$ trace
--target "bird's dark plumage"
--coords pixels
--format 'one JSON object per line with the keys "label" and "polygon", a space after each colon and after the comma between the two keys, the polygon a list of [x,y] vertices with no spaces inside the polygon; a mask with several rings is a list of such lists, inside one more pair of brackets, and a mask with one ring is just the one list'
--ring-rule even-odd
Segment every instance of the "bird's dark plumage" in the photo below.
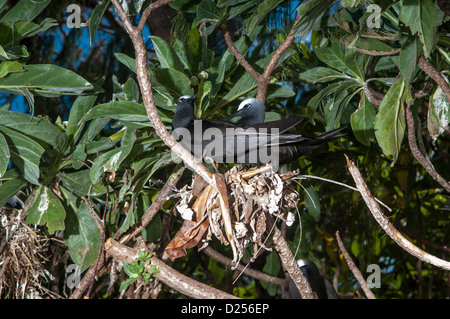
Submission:
{"label": "bird's dark plumage", "polygon": [[304,137],[300,135],[284,133],[289,129],[301,122],[301,118],[294,118],[262,123],[248,124],[235,124],[217,120],[208,119],[196,120],[193,107],[195,97],[183,96],[178,100],[175,114],[172,121],[174,136],[186,148],[198,158],[210,158],[219,163],[242,163],[252,165],[259,165],[271,162],[277,164],[287,163],[327,142],[342,136],[340,129],[324,133],[311,138]]}
{"label": "bird's dark plumage", "polygon": [[[304,259],[299,259],[297,262],[304,275],[307,279],[309,283],[311,288],[317,295],[318,299],[337,299],[338,297],[336,291],[328,280],[320,274],[319,270],[315,264],[312,261]],[[290,299],[302,299],[300,293],[294,283],[291,279],[289,286],[289,291]]]}

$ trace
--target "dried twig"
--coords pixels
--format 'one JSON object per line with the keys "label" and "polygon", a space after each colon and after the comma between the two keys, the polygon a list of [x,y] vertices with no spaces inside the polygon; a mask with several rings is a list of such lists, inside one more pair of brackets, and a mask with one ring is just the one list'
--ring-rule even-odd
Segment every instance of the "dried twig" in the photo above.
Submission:
{"label": "dried twig", "polygon": [[120,243],[125,243],[131,238],[135,236],[141,232],[150,222],[166,201],[180,178],[185,168],[183,167],[177,169],[169,178],[165,184],[156,198],[144,214],[141,219],[140,225],[133,230],[131,234],[127,234],[121,238]]}
{"label": "dried twig", "polygon": [[242,264],[233,265],[233,260],[221,254],[209,246],[208,246],[201,250],[210,257],[226,266],[230,267],[234,266],[237,271],[242,271],[247,276],[255,278],[255,279],[285,287],[288,286],[288,281],[283,278],[274,277],[262,272],[249,268],[244,269],[245,266],[241,265]]}
{"label": "dried twig", "polygon": [[431,177],[443,187],[445,188],[447,192],[450,192],[450,183],[446,180],[436,171],[428,157],[423,154],[420,150],[416,142],[416,140],[413,115],[411,110],[412,102],[408,102],[406,109],[406,116],[408,139],[409,145],[412,153],[416,159],[425,169],[429,173]]}
{"label": "dried twig", "polygon": [[367,206],[377,222],[386,233],[403,249],[412,255],[423,261],[446,270],[450,270],[450,262],[446,261],[428,253],[413,244],[408,240],[391,224],[389,220],[382,212],[378,204],[374,199],[364,180],[355,164],[347,158],[347,166],[355,182],[356,186],[359,190]]}
{"label": "dried twig", "polygon": [[343,244],[339,234],[339,231],[336,231],[336,237],[340,251],[341,251],[347,264],[362,288],[368,299],[376,299],[376,298],[368,286],[364,278],[359,270],[346,250],[344,245]]}

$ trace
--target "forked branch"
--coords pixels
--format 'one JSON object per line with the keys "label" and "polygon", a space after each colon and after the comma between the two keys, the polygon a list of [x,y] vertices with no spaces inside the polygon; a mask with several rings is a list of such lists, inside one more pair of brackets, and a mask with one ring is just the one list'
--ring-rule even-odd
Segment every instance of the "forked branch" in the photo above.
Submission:
{"label": "forked branch", "polygon": [[257,83],[257,91],[256,98],[264,103],[266,98],[268,86],[270,83],[270,77],[274,70],[279,60],[283,54],[291,45],[295,38],[294,33],[294,28],[301,18],[299,14],[294,21],[290,31],[286,38],[275,51],[272,56],[264,70],[261,74],[258,74],[245,58],[239,51],[234,44],[232,40],[228,30],[224,26],[224,38],[227,45],[229,49],[233,54],[240,64],[246,71],[250,73]]}

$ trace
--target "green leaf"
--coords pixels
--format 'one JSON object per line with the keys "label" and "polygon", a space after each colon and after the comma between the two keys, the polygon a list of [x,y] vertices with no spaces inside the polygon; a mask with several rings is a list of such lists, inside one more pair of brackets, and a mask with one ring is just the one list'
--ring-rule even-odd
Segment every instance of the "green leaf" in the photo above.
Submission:
{"label": "green leaf", "polygon": [[162,68],[170,68],[178,71],[183,72],[183,65],[180,60],[174,48],[169,45],[165,40],[157,36],[150,36],[151,41],[152,39],[154,49],[159,61]]}
{"label": "green leaf", "polygon": [[[97,105],[86,113],[80,121],[80,123],[90,120],[100,118],[121,120],[125,121],[148,122],[149,120],[144,105],[129,101],[115,101]],[[164,116],[163,118],[168,119]]]}
{"label": "green leaf", "polygon": [[200,4],[197,9],[197,13],[198,23],[200,23],[204,21],[213,22],[218,22],[221,18],[222,17],[220,12],[217,7],[215,2],[212,0],[203,0]]}
{"label": "green leaf", "polygon": [[24,45],[12,46],[13,47],[3,48],[0,44],[0,60],[5,60],[3,59],[10,60],[15,60],[26,57],[29,57],[29,53]]}
{"label": "green leaf", "polygon": [[[4,182],[0,185],[0,207],[4,207],[8,200],[29,183],[21,177],[17,177],[11,179]],[[12,170],[8,171],[9,172]]]}
{"label": "green leaf", "polygon": [[121,283],[119,288],[119,292],[124,290],[125,289],[126,289],[140,277],[131,277]]}
{"label": "green leaf", "polygon": [[[240,15],[246,11],[248,10],[250,11],[255,9],[252,8],[260,4],[260,0],[250,0],[248,1],[244,1],[244,3],[231,7],[229,11],[228,12],[228,20],[230,20],[235,17]],[[255,28],[254,27],[253,32],[257,29],[263,25],[261,24]]]}
{"label": "green leaf", "polygon": [[86,96],[78,96],[74,102],[70,110],[67,126],[65,131],[68,137],[69,143],[75,142],[77,137],[81,131],[84,127],[84,123],[80,123],[80,121],[86,113],[90,110],[94,103],[97,97],[96,95],[90,95]]}
{"label": "green leaf", "polygon": [[174,9],[177,10],[186,12],[191,13],[195,13],[199,4],[202,0],[176,0],[169,2],[169,6]]}
{"label": "green leaf", "polygon": [[399,68],[402,75],[405,81],[407,88],[414,75],[417,64],[418,52],[418,41],[416,37],[412,38],[408,36],[406,43],[402,45],[402,49],[399,58]]}
{"label": "green leaf", "polygon": [[24,38],[31,37],[54,26],[58,25],[58,22],[55,20],[50,18],[46,18],[39,24],[38,24],[31,22],[18,22],[14,24],[14,34],[16,44],[19,40],[20,40]]}
{"label": "green leaf", "polygon": [[217,7],[224,7],[233,6],[240,3],[249,1],[247,0],[218,0],[217,5]]}
{"label": "green leaf", "polygon": [[357,7],[358,5],[361,1],[362,0],[342,0],[341,6],[342,5],[344,7]]}
{"label": "green leaf", "polygon": [[120,62],[127,67],[133,72],[136,73],[136,60],[123,53],[114,53],[115,56],[118,60]]}
{"label": "green leaf", "polygon": [[4,110],[0,110],[0,124],[23,134],[44,146],[50,145],[56,148],[58,137],[61,133],[60,129],[54,125],[46,118],[31,117],[30,115],[13,111]]}
{"label": "green leaf", "polygon": [[329,12],[330,7],[336,0],[311,0],[303,3],[299,5],[297,9],[298,13],[301,17],[297,24],[295,25],[294,30],[294,36],[301,36],[305,40],[318,22],[319,24],[325,13]]}
{"label": "green leaf", "polygon": [[8,164],[11,156],[7,142],[4,136],[0,132],[0,177],[2,177],[5,173],[8,167]]}
{"label": "green leaf", "polygon": [[351,115],[351,126],[354,134],[358,141],[362,143],[363,145],[370,146],[371,141],[375,141],[374,129],[374,125],[376,112],[373,104],[369,102],[365,96],[360,102],[358,109]]}
{"label": "green leaf", "polygon": [[10,88],[14,89],[19,88],[38,89],[46,92],[61,93],[76,93],[78,94],[86,90],[90,90],[94,88],[90,83],[83,78],[72,71],[50,64],[37,64],[35,65],[25,65],[24,68],[26,72],[13,73],[3,78],[0,78],[0,91]]}
{"label": "green leaf", "polygon": [[43,0],[39,1],[33,0],[21,0],[11,9],[5,14],[1,20],[3,22],[12,21],[10,22],[24,21],[28,22],[33,20],[36,16],[44,10],[50,2],[52,0]]}
{"label": "green leaf", "polygon": [[346,55],[341,51],[339,41],[335,38],[331,38],[331,43],[329,46],[319,47],[314,50],[318,58],[324,63],[338,70],[354,76],[359,77],[359,71],[350,69],[347,65],[346,60]]}
{"label": "green leaf", "polygon": [[320,199],[318,194],[314,187],[310,186],[306,188],[304,197],[305,205],[307,209],[309,214],[313,217],[316,222],[318,222],[320,218],[321,207],[320,203]]}
{"label": "green leaf", "polygon": [[324,67],[315,67],[317,68],[310,69],[298,75],[298,80],[303,80],[308,82],[317,83],[322,83],[332,81],[338,79],[347,79],[351,78],[347,75],[337,71],[336,70]]}
{"label": "green leaf", "polygon": [[283,0],[263,0],[258,6],[256,10],[247,21],[247,33],[252,33],[253,31],[270,12]]}
{"label": "green leaf", "polygon": [[21,63],[17,61],[8,61],[4,60],[0,65],[0,78],[6,77],[5,76],[10,73],[21,72],[25,71],[24,70],[23,67]]}
{"label": "green leaf", "polygon": [[[197,25],[201,25],[202,31],[201,31],[203,35],[210,35],[216,28],[219,25],[226,21],[226,11],[221,9],[217,8],[216,3],[212,0],[203,0],[197,8],[197,21],[198,19]],[[207,24],[206,29],[203,24],[206,22]]]}
{"label": "green leaf", "polygon": [[51,235],[57,230],[64,230],[65,228],[64,222],[66,215],[64,207],[56,195],[52,191],[50,188],[41,186],[37,191],[37,196],[27,215],[26,222],[28,224],[47,225],[48,230]]}
{"label": "green leaf", "polygon": [[360,251],[361,251],[359,242],[356,239],[352,241],[351,248],[350,248],[352,253],[355,257],[356,258],[360,255]]}
{"label": "green leaf", "polygon": [[405,86],[403,78],[399,78],[392,86],[386,94],[379,107],[379,111],[375,118],[375,135],[378,143],[386,156],[392,156],[392,165],[394,165],[398,157],[405,131],[406,123],[403,101],[401,99]]}
{"label": "green leaf", "polygon": [[323,99],[327,98],[329,95],[334,93],[342,84],[343,83],[334,83],[330,85],[323,89],[317,94],[309,101],[307,106],[308,112],[309,117],[312,118],[318,107]]}
{"label": "green leaf", "polygon": [[57,174],[58,178],[60,178],[63,186],[73,193],[79,197],[85,196],[89,196],[96,197],[106,194],[106,190],[105,186],[101,183],[92,184],[90,178],[90,169],[85,169],[74,172],[68,173],[62,172]]}
{"label": "green leaf", "polygon": [[132,0],[134,1],[126,0],[119,0],[119,3],[127,14],[128,15],[133,16],[131,15],[136,15],[141,12],[142,9],[149,5],[149,1],[145,0]]}
{"label": "green leaf", "polygon": [[[73,209],[67,209],[66,228],[64,232],[64,241],[68,248],[71,259],[80,267],[82,272],[88,268],[97,258],[100,247],[102,235],[95,222],[87,206],[84,202],[77,206],[72,202]],[[64,196],[67,198],[71,194],[64,192]]]}
{"label": "green leaf", "polygon": [[158,69],[152,72],[151,76],[152,86],[158,92],[163,95],[170,95],[175,102],[179,97],[183,95],[193,95],[193,90],[190,85],[191,83],[190,79],[183,73],[171,68],[167,68],[165,69]]}
{"label": "green leaf", "polygon": [[33,184],[40,185],[38,180],[40,173],[39,165],[41,157],[45,150],[36,142],[26,136],[7,127],[0,124],[0,131],[5,138],[8,144],[12,161],[21,171],[25,179]]}
{"label": "green leaf", "polygon": [[91,169],[90,174],[91,183],[95,184],[97,183],[102,173],[106,171],[111,172],[116,172],[122,162],[123,162],[130,152],[134,144],[130,144],[125,146],[119,147],[105,153],[97,157]]}
{"label": "green leaf", "polygon": [[290,88],[289,87],[277,84],[269,84],[266,99],[289,98],[288,97],[296,96],[296,93]]}
{"label": "green leaf", "polygon": [[109,5],[110,1],[111,0],[105,0],[101,3],[96,5],[92,13],[91,17],[89,21],[89,26],[90,44],[92,45],[94,38],[95,33],[103,16],[104,13]]}
{"label": "green leaf", "polygon": [[125,100],[134,102],[138,103],[140,99],[140,94],[139,87],[135,80],[133,78],[129,78],[126,82],[123,87],[123,91],[125,99]]}
{"label": "green leaf", "polygon": [[389,53],[395,50],[393,48],[387,44],[377,39],[373,38],[362,38],[358,37],[355,42],[355,35],[351,35],[347,37],[344,37],[348,40],[347,41],[352,44],[349,48],[351,49],[353,46],[360,49],[373,52],[384,52]]}
{"label": "green leaf", "polygon": [[[277,253],[275,252],[271,252],[266,258],[266,262],[263,268],[263,272],[273,276],[277,276],[281,268],[281,266],[279,258]],[[262,286],[268,291],[269,295],[274,296],[276,295],[278,288],[278,286],[274,284],[268,283],[261,281]]]}
{"label": "green leaf", "polygon": [[437,40],[436,27],[440,22],[438,18],[437,10],[439,10],[435,2],[431,0],[422,0],[418,1],[414,0],[403,0],[401,8],[400,20],[404,22],[406,26],[410,27],[412,35],[418,34],[423,45],[423,49],[425,57],[428,57],[433,49]]}

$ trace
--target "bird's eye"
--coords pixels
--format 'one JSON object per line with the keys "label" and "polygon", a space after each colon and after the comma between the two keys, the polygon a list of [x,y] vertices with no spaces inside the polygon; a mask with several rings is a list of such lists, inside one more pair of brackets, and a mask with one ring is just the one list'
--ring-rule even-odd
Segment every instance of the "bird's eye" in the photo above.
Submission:
{"label": "bird's eye", "polygon": [[179,100],[181,102],[185,101],[185,99],[181,97]]}
{"label": "bird's eye", "polygon": [[244,105],[244,109],[245,107],[246,109],[250,107],[251,105],[252,104],[248,104]]}

